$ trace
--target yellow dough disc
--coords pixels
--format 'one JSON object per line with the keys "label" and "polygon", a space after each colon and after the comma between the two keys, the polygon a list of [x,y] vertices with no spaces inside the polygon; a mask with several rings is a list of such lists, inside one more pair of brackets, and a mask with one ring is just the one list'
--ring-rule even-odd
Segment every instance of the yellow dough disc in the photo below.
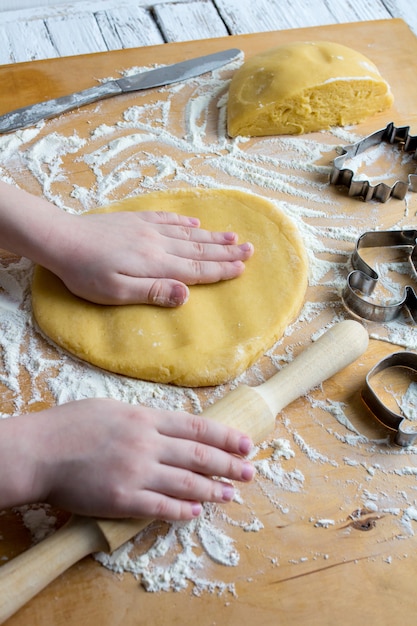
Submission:
{"label": "yellow dough disc", "polygon": [[336,43],[322,41],[318,42],[296,42],[274,48],[249,58],[235,74],[230,84],[228,108],[228,132],[230,136],[255,136],[305,133],[350,124],[356,124],[379,111],[383,111],[392,105],[393,98],[389,85],[382,77],[372,61],[357,51]]}
{"label": "yellow dough disc", "polygon": [[146,305],[104,306],[88,302],[71,294],[59,278],[44,268],[36,267],[32,288],[32,299],[35,318],[45,334],[57,344],[85,361],[113,372],[151,381],[188,386],[204,386],[220,384],[235,377],[247,368],[281,337],[287,325],[294,319],[302,304],[307,284],[307,262],[304,248],[297,230],[290,220],[270,202],[258,196],[235,190],[213,190],[193,189],[151,193],[102,208],[100,212],[158,210],[168,211],[199,217],[202,228],[217,231],[236,231],[241,242],[250,241],[255,245],[255,254],[246,264],[246,269],[239,278],[210,285],[190,286],[190,297],[186,304],[175,309]]}

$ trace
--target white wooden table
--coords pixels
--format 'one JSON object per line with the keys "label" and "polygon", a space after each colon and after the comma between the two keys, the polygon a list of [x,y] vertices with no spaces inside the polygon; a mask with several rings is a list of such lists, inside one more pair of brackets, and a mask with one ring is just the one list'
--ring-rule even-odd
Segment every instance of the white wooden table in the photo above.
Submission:
{"label": "white wooden table", "polygon": [[4,64],[73,55],[181,41],[219,37],[231,34],[239,34],[368,20],[387,19],[399,17],[405,20],[413,31],[417,34],[417,13],[414,9],[414,3],[409,0],[337,0],[330,1],[303,0],[88,0],[34,9],[2,11],[0,1],[0,64]]}

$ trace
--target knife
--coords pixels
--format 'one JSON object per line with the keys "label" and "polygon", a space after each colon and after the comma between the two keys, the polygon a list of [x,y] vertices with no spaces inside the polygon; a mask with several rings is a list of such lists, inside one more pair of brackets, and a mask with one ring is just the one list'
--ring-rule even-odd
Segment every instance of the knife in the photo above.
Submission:
{"label": "knife", "polygon": [[203,56],[152,70],[146,71],[120,79],[107,81],[102,84],[65,96],[20,108],[6,114],[0,117],[0,133],[8,132],[31,125],[44,119],[50,118],[71,110],[113,96],[139,90],[144,90],[185,80],[219,68],[235,59],[242,52],[238,49],[233,48],[227,50]]}

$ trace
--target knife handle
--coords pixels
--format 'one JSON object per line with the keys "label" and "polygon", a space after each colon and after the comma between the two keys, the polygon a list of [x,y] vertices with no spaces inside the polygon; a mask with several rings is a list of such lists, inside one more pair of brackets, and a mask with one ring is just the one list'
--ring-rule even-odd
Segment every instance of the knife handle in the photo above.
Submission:
{"label": "knife handle", "polygon": [[122,93],[122,90],[115,80],[107,82],[69,95],[35,104],[20,108],[10,112],[0,117],[0,133],[10,132],[36,123],[44,119],[50,118],[82,106]]}

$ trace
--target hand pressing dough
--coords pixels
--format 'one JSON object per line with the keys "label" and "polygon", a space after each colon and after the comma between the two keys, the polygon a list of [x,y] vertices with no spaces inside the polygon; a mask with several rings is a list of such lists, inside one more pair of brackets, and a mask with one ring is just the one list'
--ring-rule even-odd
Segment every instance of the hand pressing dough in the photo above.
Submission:
{"label": "hand pressing dough", "polygon": [[255,247],[255,254],[246,264],[246,269],[239,278],[210,285],[191,286],[188,303],[175,309],[146,305],[104,306],[88,302],[71,294],[59,278],[44,268],[36,267],[32,288],[32,299],[35,318],[43,332],[57,344],[82,359],[109,371],[151,381],[188,386],[204,386],[220,384],[235,377],[246,369],[282,336],[284,330],[297,314],[303,301],[307,283],[307,261],[302,241],[293,223],[270,202],[258,196],[235,190],[212,190],[194,189],[152,193],[123,201],[99,210],[103,212],[120,211],[164,210],[199,217],[203,228],[218,231],[236,231],[240,241],[251,241]]}
{"label": "hand pressing dough", "polygon": [[355,124],[378,112],[389,108],[394,101],[388,83],[383,79],[374,63],[358,52],[338,43],[322,42],[298,42],[280,46],[249,58],[234,75],[230,85],[228,107],[228,132],[230,136],[254,136],[307,133],[332,127]]}

